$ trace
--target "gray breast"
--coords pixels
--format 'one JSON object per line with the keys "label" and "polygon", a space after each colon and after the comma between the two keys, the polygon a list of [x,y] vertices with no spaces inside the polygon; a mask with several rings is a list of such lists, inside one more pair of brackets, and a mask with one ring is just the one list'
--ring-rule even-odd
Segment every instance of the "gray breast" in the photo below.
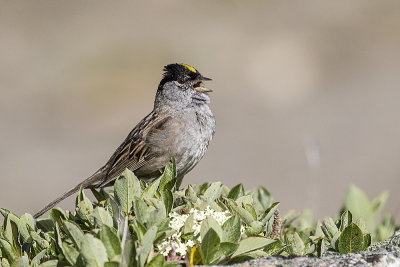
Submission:
{"label": "gray breast", "polygon": [[177,140],[176,139],[177,150],[174,156],[176,159],[178,175],[184,175],[196,166],[196,165],[204,155],[215,132],[216,124],[215,119],[208,105],[201,105],[184,111],[180,114],[182,123],[180,129],[181,131]]}

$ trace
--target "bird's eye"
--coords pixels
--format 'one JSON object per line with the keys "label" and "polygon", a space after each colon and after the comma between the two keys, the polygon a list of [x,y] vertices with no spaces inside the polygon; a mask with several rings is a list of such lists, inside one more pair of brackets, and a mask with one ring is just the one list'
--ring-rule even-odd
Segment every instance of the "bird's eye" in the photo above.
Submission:
{"label": "bird's eye", "polygon": [[184,84],[184,80],[183,79],[179,79],[177,80],[179,84]]}

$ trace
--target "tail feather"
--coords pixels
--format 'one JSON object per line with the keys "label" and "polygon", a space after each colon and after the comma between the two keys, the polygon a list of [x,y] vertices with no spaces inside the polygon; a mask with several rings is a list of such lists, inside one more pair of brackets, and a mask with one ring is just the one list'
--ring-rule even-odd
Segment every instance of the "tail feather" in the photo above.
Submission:
{"label": "tail feather", "polygon": [[36,219],[51,209],[55,207],[58,203],[80,190],[81,186],[83,188],[87,188],[91,186],[96,182],[101,180],[103,178],[104,174],[103,170],[101,169],[95,173],[94,174],[77,185],[72,189],[68,191],[61,196],[51,202],[33,216]]}

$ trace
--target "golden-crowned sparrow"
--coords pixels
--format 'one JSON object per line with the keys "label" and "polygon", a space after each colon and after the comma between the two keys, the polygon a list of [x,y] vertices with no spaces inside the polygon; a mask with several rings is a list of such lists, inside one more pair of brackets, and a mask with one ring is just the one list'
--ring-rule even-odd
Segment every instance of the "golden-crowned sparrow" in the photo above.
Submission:
{"label": "golden-crowned sparrow", "polygon": [[208,105],[210,101],[208,93],[212,91],[204,87],[202,81],[212,80],[203,76],[194,68],[188,65],[174,63],[164,67],[164,75],[158,87],[152,112],[136,125],[124,141],[117,149],[105,165],[91,176],[60,197],[50,203],[34,216],[36,219],[64,199],[76,192],[81,188],[103,187],[111,183],[127,168],[133,171],[139,179],[150,180],[158,177],[173,156],[176,162],[177,176],[179,180],[194,167],[204,155],[210,141],[214,135],[216,126],[215,119]]}

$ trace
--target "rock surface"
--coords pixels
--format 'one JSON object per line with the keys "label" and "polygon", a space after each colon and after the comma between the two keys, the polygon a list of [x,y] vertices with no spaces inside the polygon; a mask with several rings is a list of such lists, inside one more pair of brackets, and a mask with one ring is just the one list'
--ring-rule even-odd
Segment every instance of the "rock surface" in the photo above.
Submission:
{"label": "rock surface", "polygon": [[249,266],[283,266],[296,267],[315,266],[322,267],[327,266],[331,267],[338,266],[355,266],[359,267],[364,266],[400,266],[400,231],[397,231],[393,236],[386,241],[378,243],[370,247],[367,251],[342,255],[331,253],[320,258],[314,257],[292,257],[288,258],[282,257],[269,257],[251,261],[231,266],[244,267]]}

